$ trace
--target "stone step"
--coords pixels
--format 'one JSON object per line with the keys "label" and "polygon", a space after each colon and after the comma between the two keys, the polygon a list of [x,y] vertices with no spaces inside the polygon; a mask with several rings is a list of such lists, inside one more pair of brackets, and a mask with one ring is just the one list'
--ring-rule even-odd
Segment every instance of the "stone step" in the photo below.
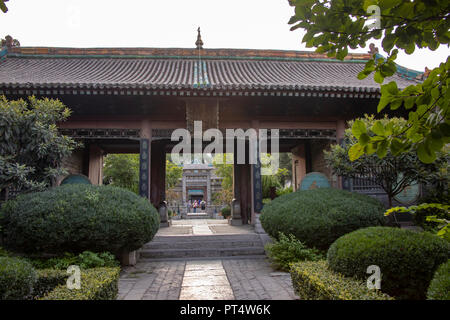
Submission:
{"label": "stone step", "polygon": [[170,236],[172,235],[166,236],[157,236],[148,244],[155,242],[197,242],[220,241],[224,242],[239,241],[260,241],[260,235],[253,233],[243,234],[222,234],[216,235],[218,234],[208,235],[184,235]]}
{"label": "stone step", "polygon": [[193,241],[153,241],[144,245],[143,249],[193,249],[200,248],[198,249],[209,248],[230,248],[253,247],[263,247],[262,243],[260,239],[256,239],[254,240],[237,240],[225,241],[215,240]]}
{"label": "stone step", "polygon": [[138,260],[141,262],[148,262],[171,261],[196,261],[201,260],[199,261],[212,260],[210,261],[219,260],[223,260],[234,259],[232,260],[240,259],[244,260],[245,259],[259,259],[263,260],[267,259],[267,257],[264,253],[263,255],[259,254],[257,255],[246,255],[226,256],[222,256],[200,257],[185,257],[177,258],[179,257],[150,258],[146,258],[142,257]]}
{"label": "stone step", "polygon": [[259,247],[251,247],[229,248],[207,248],[185,249],[144,249],[140,250],[139,254],[141,259],[147,259],[170,258],[183,258],[206,257],[219,257],[242,256],[248,256],[261,255],[265,254],[263,246]]}
{"label": "stone step", "polygon": [[186,218],[189,219],[209,219],[212,217],[207,213],[190,213],[186,215]]}

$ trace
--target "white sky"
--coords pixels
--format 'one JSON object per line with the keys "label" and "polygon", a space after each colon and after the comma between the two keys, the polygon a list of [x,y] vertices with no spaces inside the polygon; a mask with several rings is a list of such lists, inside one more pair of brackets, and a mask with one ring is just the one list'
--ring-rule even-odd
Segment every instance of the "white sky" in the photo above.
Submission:
{"label": "white sky", "polygon": [[[0,38],[9,34],[19,40],[22,46],[89,47],[181,47],[190,48],[195,47],[196,29],[200,25],[205,48],[237,48],[260,49],[305,50],[301,42],[303,32],[299,30],[291,32],[287,23],[294,10],[285,0],[103,0],[10,0],[7,4],[9,10],[7,14],[0,13]],[[434,52],[427,50],[417,50],[413,55],[399,54],[397,64],[423,72],[425,66],[432,68],[438,66],[450,53],[448,46],[442,46]],[[355,51],[368,52],[368,47]]]}

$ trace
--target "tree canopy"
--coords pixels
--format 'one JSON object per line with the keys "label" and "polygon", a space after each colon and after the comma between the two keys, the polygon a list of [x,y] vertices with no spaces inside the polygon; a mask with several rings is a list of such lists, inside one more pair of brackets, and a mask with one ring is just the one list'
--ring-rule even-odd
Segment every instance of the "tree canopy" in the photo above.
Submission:
{"label": "tree canopy", "polygon": [[72,139],[59,133],[56,124],[64,121],[70,116],[70,111],[61,101],[46,98],[40,99],[29,97],[27,102],[23,99],[8,101],[3,95],[0,99],[0,191],[7,188],[12,188],[16,190],[30,190],[42,188],[49,186],[54,182],[56,177],[66,172],[60,167],[63,159],[68,156],[77,145]]}
{"label": "tree canopy", "polygon": [[123,188],[124,188],[138,194],[139,182],[139,154],[109,154],[105,157],[104,166],[104,175],[103,179],[105,184],[109,184]]}
{"label": "tree canopy", "polygon": [[[386,58],[374,52],[372,58],[367,61],[364,69],[357,75],[360,80],[373,73],[375,82],[382,84],[385,79],[393,75],[397,70],[396,60],[399,49],[411,55],[417,47],[435,50],[441,45],[448,45],[450,40],[450,2],[446,0],[416,0],[412,1],[388,0],[289,0],[290,4],[295,7],[295,14],[290,18],[291,30],[301,28],[307,31],[302,40],[309,47],[315,47],[316,51],[343,60],[348,54],[348,50],[366,46],[367,42],[373,39],[381,39]],[[352,161],[364,155],[376,153],[381,158],[389,154],[398,155],[409,150],[415,151],[421,161],[427,163],[433,162],[446,143],[450,142],[450,115],[448,111],[450,98],[448,71],[450,67],[450,60],[448,59],[429,72],[425,81],[400,89],[394,81],[381,85],[381,97],[378,107],[378,113],[388,106],[392,111],[401,107],[409,112],[409,118],[400,128],[395,121],[378,122],[370,128],[364,127],[361,122],[355,122],[358,142],[354,147],[350,156]],[[375,24],[367,24],[368,20],[375,20]]]}
{"label": "tree canopy", "polygon": [[[367,179],[379,186],[385,191],[389,199],[389,205],[392,206],[392,199],[413,183],[426,183],[435,181],[435,176],[440,174],[440,170],[442,166],[446,165],[449,159],[445,155],[441,154],[437,161],[427,164],[420,161],[416,153],[410,150],[395,156],[389,151],[381,158],[374,154],[365,154],[352,161],[349,156],[350,152],[358,142],[352,129],[347,129],[345,133],[344,145],[332,145],[331,150],[325,152],[325,159],[328,165],[336,175],[352,178],[362,178]],[[362,123],[367,127],[371,127],[375,123],[380,123],[386,126],[386,123],[395,123],[399,126],[404,126],[407,120],[400,118],[396,118],[376,120],[372,117],[366,116],[366,118],[358,119],[349,123],[354,128],[357,121]]]}

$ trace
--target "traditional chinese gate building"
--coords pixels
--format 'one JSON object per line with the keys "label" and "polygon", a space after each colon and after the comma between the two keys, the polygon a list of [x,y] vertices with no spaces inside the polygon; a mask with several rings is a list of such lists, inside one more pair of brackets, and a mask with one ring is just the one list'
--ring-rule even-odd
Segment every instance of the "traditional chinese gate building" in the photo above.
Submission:
{"label": "traditional chinese gate building", "polygon": [[[17,47],[3,47],[0,56],[0,93],[10,99],[25,98],[30,95],[59,99],[73,111],[70,120],[60,125],[62,132],[84,142],[84,148],[76,151],[65,163],[71,173],[83,173],[95,184],[102,184],[102,159],[106,153],[140,153],[140,194],[148,198],[156,207],[165,197],[165,156],[176,142],[170,141],[172,131],[178,128],[191,128],[193,120],[202,120],[205,128],[279,129],[280,152],[293,152],[293,188],[298,188],[304,176],[309,172],[323,172],[335,187],[342,187],[342,182],[332,175],[324,163],[323,150],[333,143],[343,138],[346,121],[367,113],[375,113],[379,97],[379,86],[369,77],[360,81],[356,77],[371,54],[350,54],[343,62],[310,52],[263,50],[213,49],[111,48],[73,48]],[[234,167],[234,193],[240,204],[243,224],[253,222],[255,213],[261,210],[262,203],[260,165],[239,164]],[[399,67],[393,78],[401,88],[416,83],[419,73]]]}

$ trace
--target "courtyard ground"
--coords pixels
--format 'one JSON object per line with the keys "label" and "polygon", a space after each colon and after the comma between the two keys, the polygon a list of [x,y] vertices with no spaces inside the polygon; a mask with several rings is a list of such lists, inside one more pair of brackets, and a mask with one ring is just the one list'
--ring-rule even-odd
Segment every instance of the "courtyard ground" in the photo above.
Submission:
{"label": "courtyard ground", "polygon": [[[124,268],[119,281],[119,300],[227,300],[270,300],[274,299],[283,300],[298,299],[293,290],[289,273],[273,271],[267,258],[263,254],[253,255],[194,257],[186,257],[181,253],[182,258],[143,258],[135,266]],[[192,238],[203,239],[195,236],[205,236],[205,242],[196,240],[195,245],[201,248],[205,245],[205,250],[211,249],[211,243],[216,243],[215,239],[231,239],[223,237],[234,237],[254,235],[253,226],[229,226],[225,220],[202,219],[174,221],[172,226],[168,228],[161,228],[155,238],[154,242],[163,241],[160,239],[174,239],[187,245]],[[174,241],[166,243],[170,244]]]}

